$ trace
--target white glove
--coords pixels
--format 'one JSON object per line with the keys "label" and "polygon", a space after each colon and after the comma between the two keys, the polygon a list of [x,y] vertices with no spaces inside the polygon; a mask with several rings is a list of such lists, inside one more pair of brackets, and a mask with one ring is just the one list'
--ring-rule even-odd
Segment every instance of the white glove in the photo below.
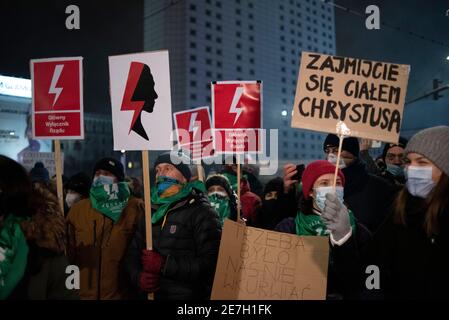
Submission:
{"label": "white glove", "polygon": [[325,206],[323,211],[321,217],[327,228],[331,233],[334,240],[338,241],[348,235],[351,230],[350,220],[349,215],[348,209],[341,203],[335,194],[329,193],[326,196]]}

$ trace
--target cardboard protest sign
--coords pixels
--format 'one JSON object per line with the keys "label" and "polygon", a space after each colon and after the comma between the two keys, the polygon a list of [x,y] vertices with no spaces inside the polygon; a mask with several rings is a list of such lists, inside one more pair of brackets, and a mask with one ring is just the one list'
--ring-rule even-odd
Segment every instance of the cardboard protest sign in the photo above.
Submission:
{"label": "cardboard protest sign", "polygon": [[214,156],[213,141],[209,109],[208,107],[201,107],[174,113],[175,128],[176,128],[178,140],[178,145],[180,149],[188,150],[190,154],[190,159],[195,160],[202,159]]}
{"label": "cardboard protest sign", "polygon": [[220,82],[213,82],[211,87],[212,93],[214,136],[215,151],[218,153],[262,152],[262,146],[260,140],[260,129],[262,129],[262,83],[259,81],[224,81]]}
{"label": "cardboard protest sign", "polygon": [[[37,152],[27,151],[22,153],[20,158],[18,159],[20,163],[24,166],[27,171],[30,171],[34,166],[36,162],[42,162],[45,168],[48,170],[50,178],[56,175],[56,170],[55,157],[54,153],[50,152]],[[65,154],[61,153],[61,168],[63,169],[64,155]]]}
{"label": "cardboard protest sign", "polygon": [[328,237],[305,236],[301,237],[294,235],[249,227],[247,227],[227,219],[224,223],[219,255],[211,299],[216,300],[321,300],[326,299],[327,278],[329,251]]}
{"label": "cardboard protest sign", "polygon": [[169,57],[168,50],[114,56],[109,56],[110,89],[112,113],[114,145],[114,150],[167,150],[172,149],[171,133],[172,135],[171,99],[169,65]]}
{"label": "cardboard protest sign", "polygon": [[83,57],[75,57],[73,58],[55,58],[30,60],[30,67],[32,82],[32,124],[33,136],[40,139],[84,139],[83,112],[82,62]]}
{"label": "cardboard protest sign", "polygon": [[351,136],[396,143],[399,139],[410,66],[352,58],[332,56],[307,52],[303,52],[302,55],[295,100],[293,108],[291,127],[336,133],[336,125],[338,121],[343,121],[351,131]]}

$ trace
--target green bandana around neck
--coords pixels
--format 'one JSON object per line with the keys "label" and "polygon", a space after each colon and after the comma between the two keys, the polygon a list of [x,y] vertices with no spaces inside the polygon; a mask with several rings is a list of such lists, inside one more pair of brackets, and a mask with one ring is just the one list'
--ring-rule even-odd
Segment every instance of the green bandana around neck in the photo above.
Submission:
{"label": "green bandana around neck", "polygon": [[28,254],[29,250],[26,239],[20,227],[19,222],[25,219],[12,215],[8,215],[6,218],[0,231],[0,293],[0,300],[6,299],[11,293],[23,277],[27,264]]}
{"label": "green bandana around neck", "polygon": [[[329,235],[330,232],[327,230],[326,226],[319,215],[315,214],[306,215],[299,211],[298,212],[295,219],[296,230],[296,234],[300,236],[324,236]],[[353,232],[355,232],[356,228],[355,219],[353,213],[349,210],[350,222]]]}
{"label": "green bandana around neck", "polygon": [[177,193],[169,197],[160,197],[157,189],[157,185],[152,188],[151,193],[151,203],[159,206],[156,211],[152,212],[152,223],[154,224],[161,220],[166,214],[169,208],[173,203],[185,198],[191,193],[193,189],[197,189],[203,193],[205,193],[205,187],[204,183],[198,180],[195,180],[184,184],[181,190]]}
{"label": "green bandana around neck", "polygon": [[218,195],[218,194],[215,193],[208,196],[210,202],[212,207],[216,210],[219,216],[219,220],[221,224],[222,226],[223,224],[225,219],[229,217],[230,215],[230,200],[227,198]]}
{"label": "green bandana around neck", "polygon": [[123,210],[127,204],[130,196],[130,191],[127,182],[122,182],[118,183],[95,186],[92,186],[90,190],[90,198],[92,205],[92,207],[111,219],[112,219],[115,224],[120,218],[121,214]]}

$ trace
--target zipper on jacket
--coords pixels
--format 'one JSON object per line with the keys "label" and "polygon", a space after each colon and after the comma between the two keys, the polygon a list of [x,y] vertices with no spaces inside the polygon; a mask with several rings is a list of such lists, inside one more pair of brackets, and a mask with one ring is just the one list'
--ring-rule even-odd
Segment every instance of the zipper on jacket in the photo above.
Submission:
{"label": "zipper on jacket", "polygon": [[102,254],[104,235],[105,220],[105,216],[103,214],[103,221],[101,237],[101,241],[99,247],[99,268],[97,284],[97,300],[101,300],[101,286],[102,266]]}
{"label": "zipper on jacket", "polygon": [[[93,220],[93,243],[94,251],[96,248],[96,220]],[[93,283],[93,270],[91,269],[89,273],[89,281],[88,279],[89,285],[89,289],[92,289]]]}

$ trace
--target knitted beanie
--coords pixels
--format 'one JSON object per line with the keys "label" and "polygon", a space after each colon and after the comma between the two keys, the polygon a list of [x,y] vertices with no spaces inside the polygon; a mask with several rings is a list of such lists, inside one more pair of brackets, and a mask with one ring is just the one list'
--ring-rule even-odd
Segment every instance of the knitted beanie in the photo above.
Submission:
{"label": "knitted beanie", "polygon": [[405,152],[406,155],[410,153],[417,153],[422,155],[431,161],[431,162],[448,176],[449,176],[449,126],[437,126],[420,131],[412,137],[407,145]]}

